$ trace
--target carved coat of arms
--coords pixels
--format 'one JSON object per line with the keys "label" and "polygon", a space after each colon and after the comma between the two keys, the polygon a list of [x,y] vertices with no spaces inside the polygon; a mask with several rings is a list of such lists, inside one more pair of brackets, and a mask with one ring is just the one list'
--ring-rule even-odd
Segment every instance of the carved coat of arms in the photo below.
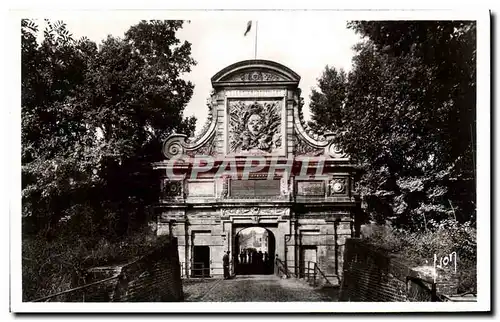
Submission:
{"label": "carved coat of arms", "polygon": [[243,101],[236,101],[230,103],[229,114],[229,143],[231,152],[271,152],[281,147],[281,124],[280,101],[266,102],[256,102],[250,103]]}

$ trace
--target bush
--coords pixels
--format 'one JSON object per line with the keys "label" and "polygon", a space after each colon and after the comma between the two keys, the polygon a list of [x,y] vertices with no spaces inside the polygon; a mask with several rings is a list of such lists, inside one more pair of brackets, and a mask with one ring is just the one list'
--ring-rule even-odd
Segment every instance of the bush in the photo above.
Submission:
{"label": "bush", "polygon": [[403,261],[414,266],[433,265],[434,255],[441,256],[456,252],[457,256],[457,270],[459,278],[458,292],[462,293],[471,291],[475,293],[477,290],[477,271],[476,267],[477,259],[477,251],[476,230],[469,222],[461,223],[450,219],[437,222],[431,219],[427,224],[427,230],[418,232],[410,232],[403,229],[397,229],[388,224],[384,225],[378,225],[374,224],[366,225],[362,228],[362,237],[366,239],[370,244],[389,253],[394,254]]}
{"label": "bush", "polygon": [[51,240],[46,239],[40,236],[23,237],[22,248],[23,257],[22,262],[22,273],[23,301],[30,301],[72,288],[77,285],[81,285],[85,283],[86,270],[92,267],[126,263],[146,254],[155,248],[164,245],[166,237],[152,237],[149,231],[145,229],[117,240],[111,240],[101,237],[84,237],[63,235]]}

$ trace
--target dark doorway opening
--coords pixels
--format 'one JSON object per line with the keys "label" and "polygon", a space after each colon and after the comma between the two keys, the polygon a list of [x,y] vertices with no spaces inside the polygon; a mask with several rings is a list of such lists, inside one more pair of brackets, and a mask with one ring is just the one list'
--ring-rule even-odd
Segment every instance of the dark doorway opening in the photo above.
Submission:
{"label": "dark doorway opening", "polygon": [[238,231],[234,239],[234,248],[233,261],[235,264],[235,274],[240,275],[269,274],[273,274],[274,270],[275,247],[276,243],[274,234],[268,229],[261,227],[247,227]]}
{"label": "dark doorway opening", "polygon": [[191,276],[194,277],[210,277],[210,246],[193,246],[193,262]]}

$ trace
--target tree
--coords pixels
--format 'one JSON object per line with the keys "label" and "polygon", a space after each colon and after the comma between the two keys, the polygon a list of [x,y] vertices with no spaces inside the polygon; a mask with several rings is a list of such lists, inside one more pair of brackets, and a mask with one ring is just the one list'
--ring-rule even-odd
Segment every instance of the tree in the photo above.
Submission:
{"label": "tree", "polygon": [[142,21],[128,30],[123,39],[109,36],[99,46],[85,38],[74,40],[63,22],[52,23],[48,20],[41,45],[36,42],[38,27],[33,21],[22,20],[22,157],[23,215],[36,231],[54,233],[55,227],[69,218],[75,226],[74,232],[99,232],[105,235],[121,235],[145,218],[147,206],[155,201],[157,183],[150,167],[150,162],[160,160],[161,141],[173,131],[189,133],[194,130],[195,118],[183,118],[183,111],[193,92],[194,85],[181,79],[182,73],[187,73],[195,62],[191,57],[191,45],[176,38],[176,31],[182,27],[183,21]]}
{"label": "tree", "polygon": [[[364,171],[360,184],[369,212],[378,220],[390,219],[397,224],[409,227],[425,229],[427,220],[455,217],[459,220],[475,220],[475,139],[475,100],[476,96],[475,63],[475,24],[471,22],[386,21],[368,22],[350,22],[348,26],[365,38],[355,48],[357,53],[353,61],[353,69],[348,76],[347,92],[341,112],[341,125],[336,128],[338,144],[360,164]],[[319,114],[317,120],[323,119]]]}
{"label": "tree", "polygon": [[342,105],[345,101],[347,81],[347,75],[342,69],[340,70],[326,66],[321,77],[318,80],[319,91],[313,88],[310,98],[311,102],[310,101],[311,120],[309,124],[311,128],[320,133],[328,129],[337,128],[342,125],[341,113]]}

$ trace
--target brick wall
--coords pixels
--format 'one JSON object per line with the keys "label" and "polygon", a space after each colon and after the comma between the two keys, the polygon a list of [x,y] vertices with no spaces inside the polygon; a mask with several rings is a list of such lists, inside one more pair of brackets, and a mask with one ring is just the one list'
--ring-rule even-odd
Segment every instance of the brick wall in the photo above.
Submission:
{"label": "brick wall", "polygon": [[120,265],[93,268],[88,271],[88,277],[85,284],[64,292],[46,297],[36,301],[65,302],[166,302],[183,300],[182,285],[177,247],[177,241],[174,237],[168,244],[159,247],[135,261]]}
{"label": "brick wall", "polygon": [[340,301],[354,301],[393,302],[416,301],[431,301],[431,285],[430,281],[419,278],[419,274],[393,257],[382,252],[373,249],[368,245],[359,239],[351,238],[346,240],[344,258],[343,276],[340,293]]}

